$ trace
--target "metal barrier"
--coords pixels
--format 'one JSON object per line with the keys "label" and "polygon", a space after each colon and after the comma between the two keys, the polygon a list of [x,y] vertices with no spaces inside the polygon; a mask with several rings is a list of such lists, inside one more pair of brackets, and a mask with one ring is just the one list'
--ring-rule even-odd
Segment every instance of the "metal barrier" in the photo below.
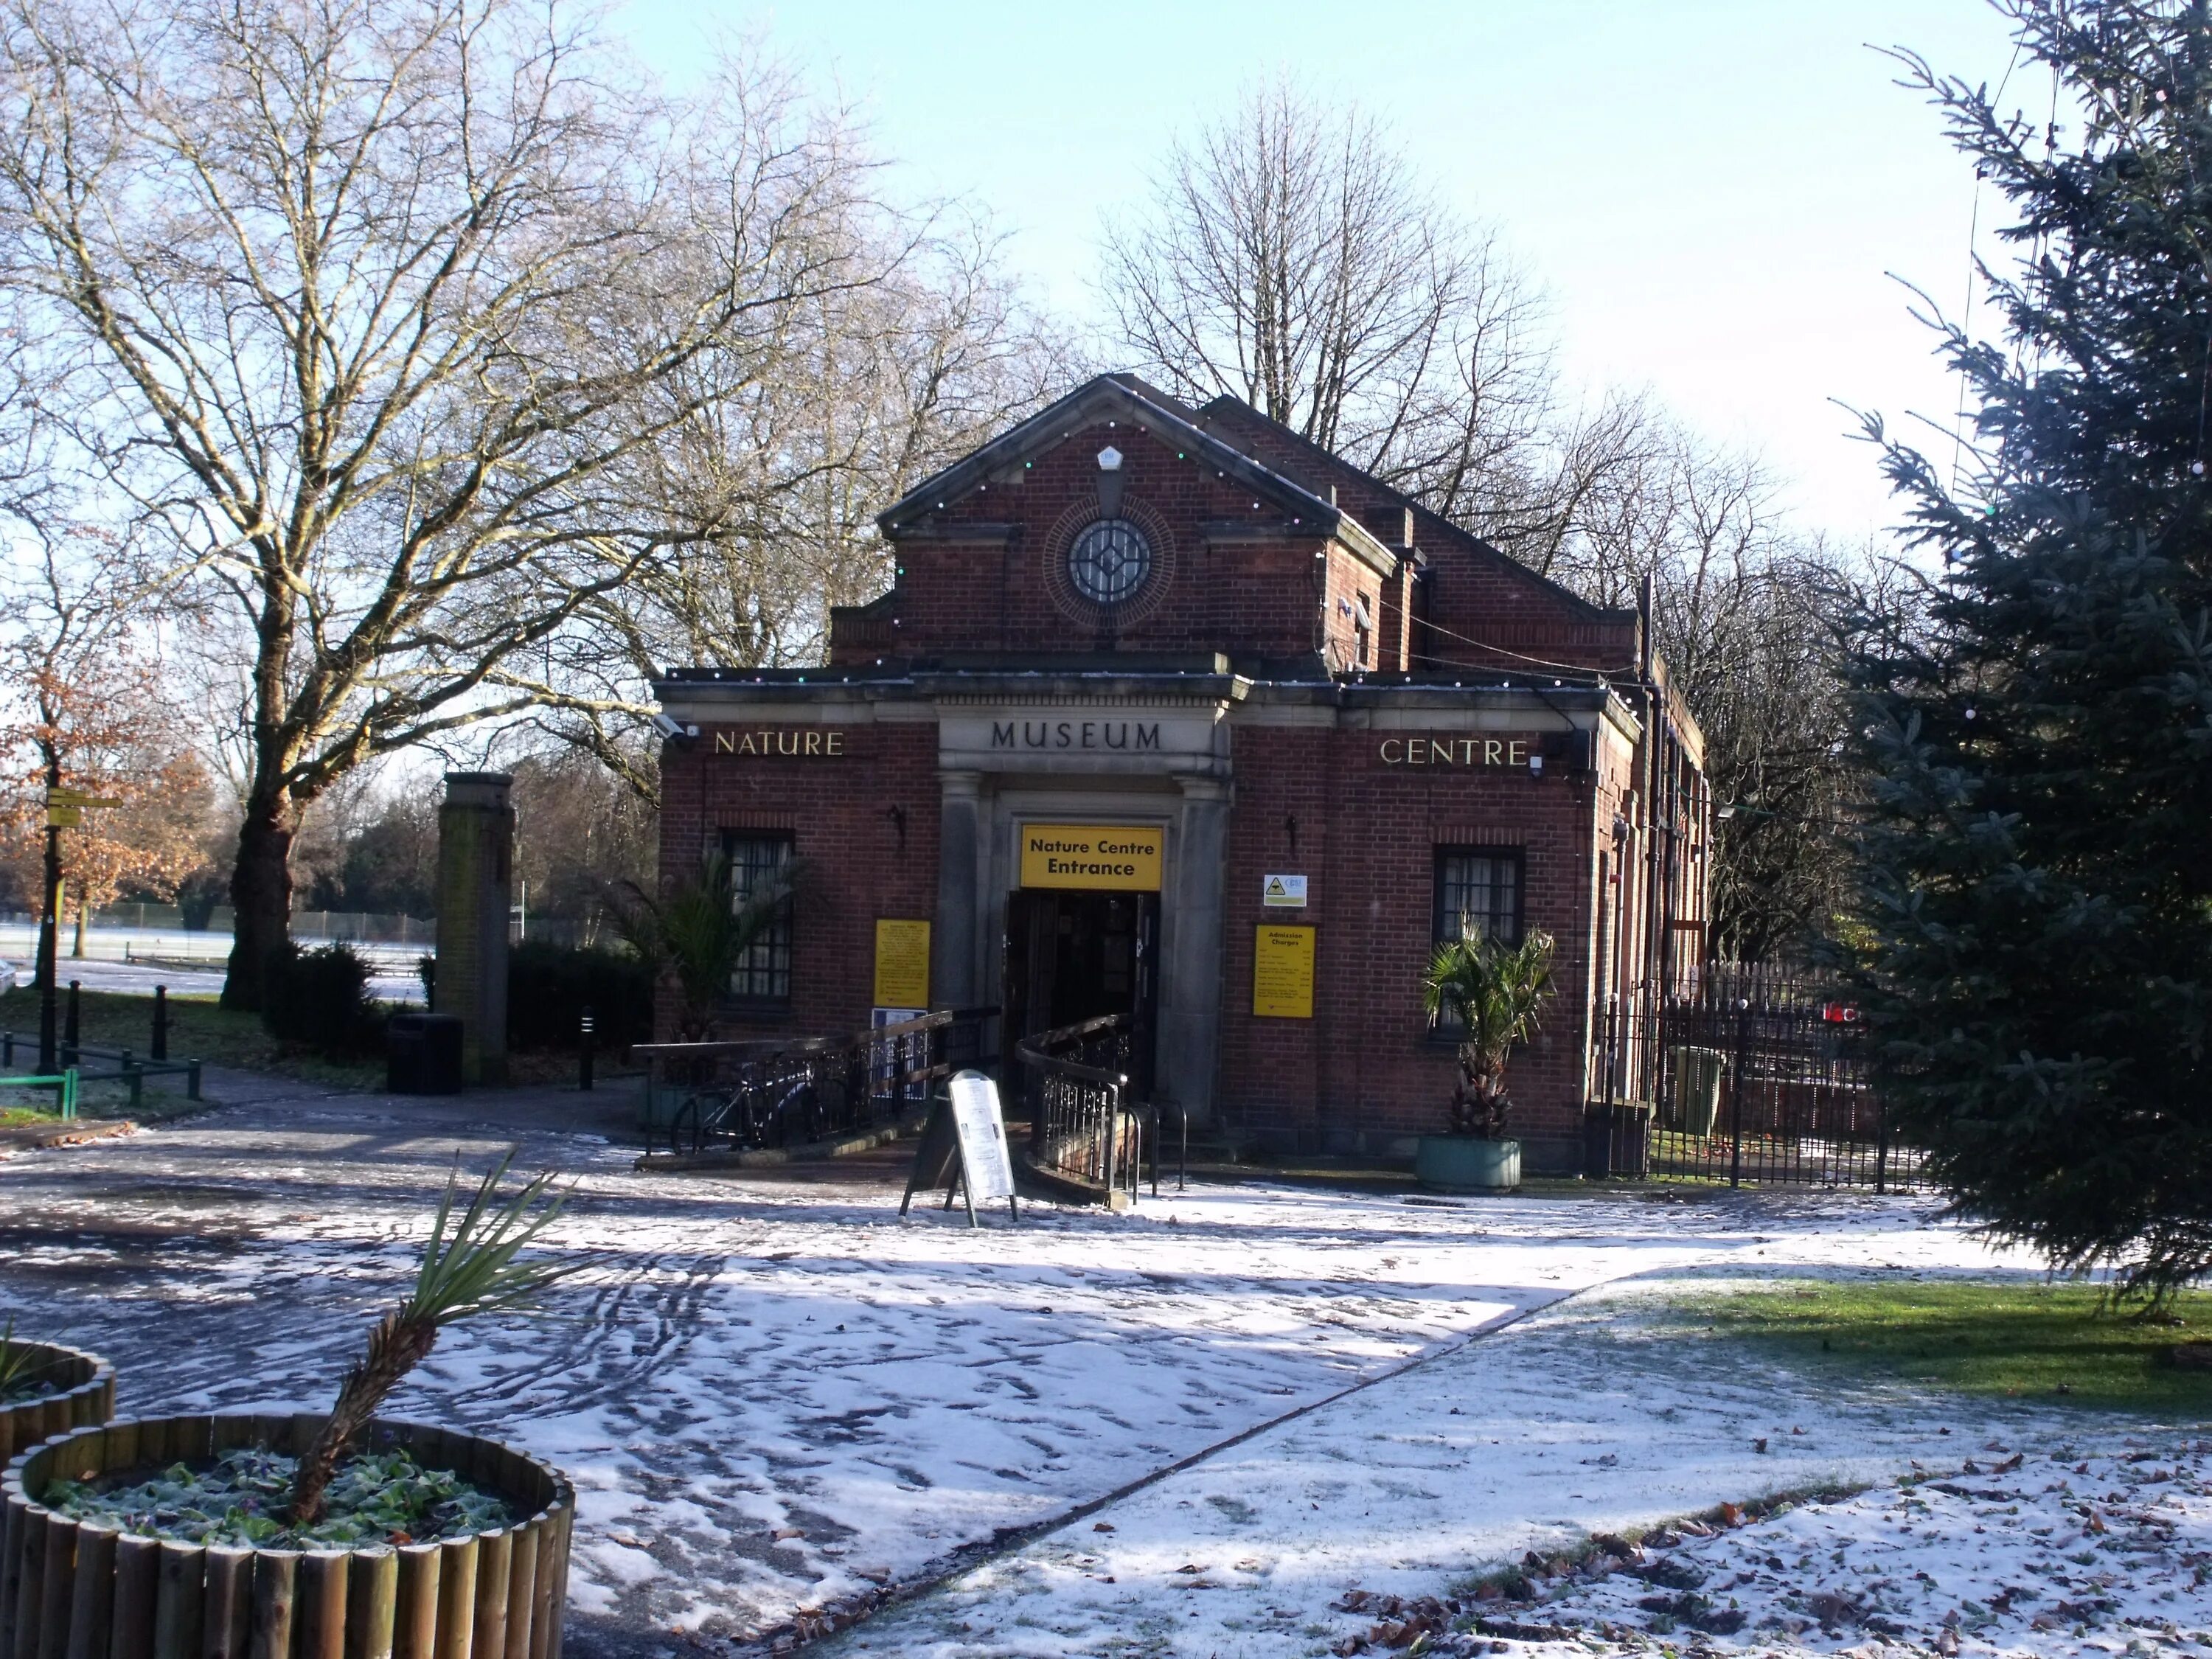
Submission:
{"label": "metal barrier", "polygon": [[0,1076],[0,1088],[19,1087],[32,1088],[53,1087],[56,1091],[61,1119],[65,1121],[74,1121],[77,1115],[79,1073],[72,1067],[56,1074],[13,1077]]}
{"label": "metal barrier", "polygon": [[[940,1010],[909,1021],[840,1037],[637,1045],[632,1052],[647,1065],[647,1152],[652,1152],[655,1127],[666,1128],[669,1152],[702,1152],[713,1142],[737,1150],[797,1146],[901,1122],[908,1109],[924,1104],[931,1085],[964,1067],[992,1062],[984,1037],[997,1007]],[[665,1123],[655,1125],[662,1097],[673,1097]]]}
{"label": "metal barrier", "polygon": [[[144,1080],[149,1077],[181,1076],[186,1079],[186,1097],[198,1102],[202,1097],[202,1061],[196,1058],[177,1062],[140,1059],[129,1048],[81,1042],[59,1045],[65,1069],[82,1082],[119,1081],[127,1085],[130,1107],[136,1109],[142,1105]],[[35,1056],[39,1044],[36,1034],[0,1031],[0,1068],[15,1063],[15,1050],[21,1046]],[[89,1058],[111,1063],[114,1070],[94,1070],[69,1063]]]}

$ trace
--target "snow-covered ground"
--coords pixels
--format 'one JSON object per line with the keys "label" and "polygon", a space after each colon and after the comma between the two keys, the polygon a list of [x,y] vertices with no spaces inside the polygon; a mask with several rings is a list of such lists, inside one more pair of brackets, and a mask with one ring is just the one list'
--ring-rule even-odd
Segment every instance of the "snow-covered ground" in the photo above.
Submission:
{"label": "snow-covered ground", "polygon": [[[1717,1648],[1832,1652],[1892,1642],[1938,1654],[1992,1655],[2203,1651],[2212,1647],[2212,1479],[2207,1477],[2212,1440],[2172,1431],[2129,1432],[2092,1421],[2052,1433],[1992,1438],[1963,1455],[1959,1448],[1905,1478],[1845,1499],[1803,1504],[1754,1524],[1717,1527],[1710,1537],[1662,1534],[1656,1547],[1541,1583],[1534,1604],[1477,1603],[1486,1632],[1549,1626],[1559,1635],[1511,1643],[1506,1651],[1590,1650],[1582,1635],[1598,1633],[1605,1653],[1646,1652],[1656,1638],[1682,1643],[1704,1632]],[[1492,1650],[1470,1637],[1437,1650]]]}
{"label": "snow-covered ground", "polygon": [[[1433,1651],[1576,1654],[1699,1646],[1793,1653],[1911,1637],[1923,1650],[2066,1655],[2156,1640],[2161,1620],[2205,1632],[2212,1532],[2201,1427],[2162,1428],[2016,1402],[1933,1398],[1859,1379],[1809,1377],[1666,1315],[1670,1304],[1724,1287],[1706,1273],[1668,1273],[1595,1291],[1270,1431],[1041,1537],[836,1638],[836,1654],[988,1656],[1179,1655],[1204,1659],[1382,1651],[1425,1639]],[[1645,1555],[1586,1559],[1595,1539],[1783,1492],[1866,1486],[1863,1497],[1804,1508]],[[1882,1239],[1869,1267],[1816,1271],[1908,1273],[1959,1261],[1950,1234]],[[1523,1601],[1477,1596],[1480,1577],[1523,1559],[1541,1565]],[[1790,1234],[1766,1247],[1778,1267],[1816,1265],[1833,1242]]]}
{"label": "snow-covered ground", "polygon": [[[1808,1397],[1781,1372],[1639,1318],[1643,1290],[1597,1288],[1653,1273],[2002,1267],[1916,1199],[1624,1192],[1462,1201],[1259,1186],[1200,1186],[1120,1216],[1033,1206],[977,1231],[933,1208],[897,1218],[898,1188],[819,1170],[732,1182],[639,1176],[568,1095],[406,1102],[278,1085],[254,1098],[220,1079],[210,1089],[240,1104],[129,1139],[0,1162],[0,1313],[114,1357],[126,1411],[314,1405],[327,1399],[370,1314],[398,1293],[454,1151],[479,1168],[507,1140],[522,1142],[521,1164],[575,1171],[579,1189],[550,1245],[586,1264],[536,1320],[501,1319],[451,1331],[393,1407],[497,1432],[571,1471],[582,1495],[570,1638],[578,1655],[673,1651],[789,1630],[982,1561],[976,1576],[882,1614],[847,1637],[882,1650],[1009,1654],[1117,1651],[1135,1630],[1163,1654],[1316,1652],[1373,1623],[1326,1609],[1346,1590],[1428,1595],[1480,1562],[1818,1477],[1871,1478],[1956,1444],[1916,1401],[1869,1392]],[[1983,1438],[2020,1414],[1981,1412],[1947,1425]]]}
{"label": "snow-covered ground", "polygon": [[[62,986],[75,979],[89,990],[150,997],[156,984],[176,994],[216,995],[222,990],[231,941],[228,935],[113,928],[89,929],[85,957],[68,955],[74,936],[64,932],[57,980]],[[366,990],[374,1000],[418,1005],[424,997],[416,963],[420,956],[434,953],[434,946],[356,944],[354,948],[371,963]],[[36,927],[0,925],[0,989],[35,984]],[[299,943],[310,947],[322,941],[302,936]]]}

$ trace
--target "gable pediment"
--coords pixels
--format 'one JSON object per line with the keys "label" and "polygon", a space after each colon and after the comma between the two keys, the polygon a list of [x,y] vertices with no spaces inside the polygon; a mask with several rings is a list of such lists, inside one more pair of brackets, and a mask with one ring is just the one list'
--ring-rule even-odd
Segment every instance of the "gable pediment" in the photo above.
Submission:
{"label": "gable pediment", "polygon": [[878,516],[878,526],[889,539],[932,533],[931,520],[994,477],[1039,459],[1104,422],[1125,423],[1198,457],[1270,507],[1329,534],[1352,526],[1333,504],[1206,431],[1164,398],[1131,377],[1107,375],[1096,378],[930,478]]}

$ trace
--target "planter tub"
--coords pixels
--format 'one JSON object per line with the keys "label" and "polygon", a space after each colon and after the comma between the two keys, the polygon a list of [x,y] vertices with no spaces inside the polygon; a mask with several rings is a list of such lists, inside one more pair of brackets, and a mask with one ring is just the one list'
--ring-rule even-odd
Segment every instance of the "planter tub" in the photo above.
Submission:
{"label": "planter tub", "polygon": [[362,1439],[368,1449],[404,1447],[428,1468],[450,1470],[505,1499],[524,1518],[511,1526],[419,1545],[342,1547],[302,1551],[199,1545],[128,1535],[94,1522],[64,1518],[33,1499],[52,1480],[201,1462],[247,1445],[296,1455],[307,1449],[326,1418],[305,1415],[200,1415],[112,1423],[52,1438],[17,1457],[0,1480],[0,1659],[559,1659],[574,1494],[557,1471],[495,1442],[425,1425],[377,1420]]}
{"label": "planter tub", "polygon": [[[60,1385],[53,1393],[0,1407],[0,1468],[33,1444],[74,1428],[104,1423],[113,1415],[115,1383],[112,1366],[97,1356],[60,1346],[15,1340],[11,1346],[29,1354],[41,1373]],[[0,1645],[0,1659],[12,1659],[6,1648]]]}
{"label": "planter tub", "polygon": [[1521,1176],[1521,1143],[1512,1139],[1492,1140],[1458,1135],[1425,1135],[1419,1138],[1415,1163],[1415,1175],[1423,1186],[1445,1190],[1510,1190],[1519,1187]]}

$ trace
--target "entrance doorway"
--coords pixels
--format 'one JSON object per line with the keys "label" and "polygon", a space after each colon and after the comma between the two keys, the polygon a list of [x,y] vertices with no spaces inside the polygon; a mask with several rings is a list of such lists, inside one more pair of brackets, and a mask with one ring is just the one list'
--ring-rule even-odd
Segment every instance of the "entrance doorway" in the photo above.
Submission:
{"label": "entrance doorway", "polygon": [[1131,1069],[1140,1096],[1150,1094],[1159,905],[1157,893],[1024,889],[1010,893],[1003,987],[1004,1028],[1010,1041],[1097,1018],[1121,1014],[1133,1017]]}

